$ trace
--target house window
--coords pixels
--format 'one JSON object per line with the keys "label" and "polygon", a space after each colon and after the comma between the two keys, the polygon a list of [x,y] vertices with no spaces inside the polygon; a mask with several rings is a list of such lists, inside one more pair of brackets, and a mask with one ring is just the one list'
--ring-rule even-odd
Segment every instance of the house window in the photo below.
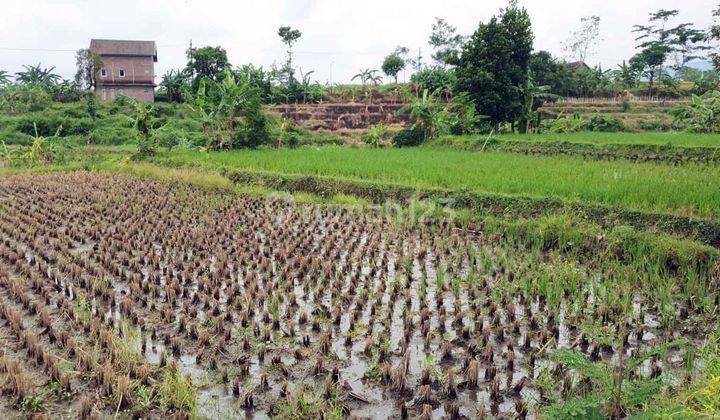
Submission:
{"label": "house window", "polygon": [[125,71],[124,69],[120,69],[119,72],[119,77],[125,77]]}
{"label": "house window", "polygon": [[101,77],[107,77],[107,70],[104,68],[102,68],[101,71]]}

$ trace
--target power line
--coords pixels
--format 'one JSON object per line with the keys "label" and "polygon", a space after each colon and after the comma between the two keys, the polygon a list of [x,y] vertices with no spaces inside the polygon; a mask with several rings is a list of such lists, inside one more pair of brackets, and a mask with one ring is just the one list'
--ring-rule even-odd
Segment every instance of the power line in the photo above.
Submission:
{"label": "power line", "polygon": [[16,48],[4,47],[0,47],[0,50],[7,51],[16,51],[39,52],[75,52],[78,50],[62,49],[37,48]]}

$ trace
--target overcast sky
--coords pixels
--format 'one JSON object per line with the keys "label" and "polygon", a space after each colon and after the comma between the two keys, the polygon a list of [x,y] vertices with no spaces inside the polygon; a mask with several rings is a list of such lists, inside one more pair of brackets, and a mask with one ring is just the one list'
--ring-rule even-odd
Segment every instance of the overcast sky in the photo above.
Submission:
{"label": "overcast sky", "polygon": [[[185,62],[184,52],[191,38],[194,46],[219,45],[225,47],[233,65],[251,63],[267,67],[283,59],[284,46],[277,35],[277,28],[285,24],[300,29],[303,35],[296,45],[296,66],[305,72],[314,70],[313,78],[324,84],[331,76],[334,82],[347,82],[361,68],[380,68],[382,58],[399,45],[409,46],[415,56],[420,47],[427,61],[430,54],[427,40],[435,17],[442,17],[457,27],[461,34],[472,34],[480,21],[485,21],[506,4],[506,0],[354,0],[140,0],[104,1],[90,0],[2,0],[0,19],[0,69],[14,72],[22,70],[22,65],[41,62],[45,66],[54,66],[63,77],[71,78],[75,73],[74,50],[88,46],[91,38],[156,40],[158,47],[156,74],[161,75],[169,69],[182,67]],[[718,0],[556,0],[520,0],[531,15],[536,50],[545,49],[556,55],[562,55],[562,44],[571,30],[578,27],[581,17],[595,14],[601,17],[601,40],[595,56],[588,60],[591,65],[600,63],[606,68],[612,67],[633,54],[632,25],[647,22],[648,12],[663,8],[680,8],[679,22],[689,21],[704,29],[712,23],[711,12]],[[37,49],[65,50],[61,51],[37,51]]]}

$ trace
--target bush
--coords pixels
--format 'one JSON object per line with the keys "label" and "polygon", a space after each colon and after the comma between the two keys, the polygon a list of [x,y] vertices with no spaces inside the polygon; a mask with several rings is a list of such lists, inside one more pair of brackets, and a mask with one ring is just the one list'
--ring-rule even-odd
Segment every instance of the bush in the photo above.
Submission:
{"label": "bush", "polygon": [[566,133],[579,132],[585,130],[587,126],[585,121],[577,114],[575,114],[570,116],[560,117],[553,120],[543,120],[540,127],[541,131],[547,131],[553,133]]}
{"label": "bush", "polygon": [[57,103],[52,105],[51,109],[56,112],[60,113],[63,117],[80,118],[89,117],[90,115],[88,114],[86,104],[83,102],[77,102],[75,103]]}
{"label": "bush", "polygon": [[600,132],[614,132],[623,131],[625,127],[623,123],[618,119],[609,116],[597,114],[592,116],[587,124],[587,128],[591,131]]}
{"label": "bush", "polygon": [[103,116],[97,120],[97,128],[104,127],[110,127],[131,128],[133,125],[133,120],[130,116],[122,114],[117,114],[113,115],[109,115]]}
{"label": "bush", "polygon": [[386,139],[389,133],[388,128],[385,124],[381,122],[370,127],[369,131],[361,136],[361,140],[366,144],[371,147],[382,147],[386,145]]}
{"label": "bush", "polygon": [[270,140],[270,130],[268,117],[260,108],[254,111],[248,112],[247,115],[240,119],[238,126],[233,133],[232,144],[232,148],[255,148],[264,144],[269,144]]}
{"label": "bush", "polygon": [[203,134],[199,132],[188,131],[181,129],[174,128],[169,126],[164,127],[153,131],[152,135],[159,146],[171,149],[183,143],[184,148],[196,148],[205,145],[205,138]]}
{"label": "bush", "polygon": [[0,132],[0,143],[3,143],[7,145],[18,145],[27,146],[33,143],[33,137],[30,135],[10,130],[4,130]]}
{"label": "bush", "polygon": [[411,76],[411,83],[419,84],[419,91],[427,90],[432,93],[438,90],[442,91],[445,90],[449,90],[452,86],[454,82],[454,73],[443,68],[438,67],[436,68],[430,68],[419,71]]}
{"label": "bush", "polygon": [[651,120],[641,119],[634,122],[636,130],[649,131],[669,131],[674,129],[673,125],[669,123],[662,119],[653,119]]}
{"label": "bush", "polygon": [[51,96],[43,89],[35,87],[30,87],[13,85],[0,92],[0,109],[6,110],[12,113],[31,112],[41,111],[47,108],[51,103]]}
{"label": "bush", "polygon": [[93,121],[89,118],[76,118],[68,117],[58,112],[48,112],[40,114],[38,113],[24,115],[18,118],[16,122],[15,129],[22,133],[30,135],[35,135],[35,127],[37,127],[37,135],[46,137],[53,136],[60,130],[60,135],[86,135],[92,131],[94,127]]}
{"label": "bush", "polygon": [[392,142],[395,147],[408,147],[417,146],[421,144],[424,140],[425,136],[422,130],[415,128],[405,128],[393,136]]}
{"label": "bush", "polygon": [[698,133],[715,134],[720,132],[720,92],[716,91],[710,91],[701,96],[693,95],[691,102],[686,105],[679,105],[670,112],[675,118],[675,123],[686,127],[687,131]]}
{"label": "bush", "polygon": [[135,138],[136,133],[132,128],[128,127],[108,126],[110,127],[101,127],[97,128],[91,132],[88,138],[88,143],[102,145],[119,145],[133,143]]}

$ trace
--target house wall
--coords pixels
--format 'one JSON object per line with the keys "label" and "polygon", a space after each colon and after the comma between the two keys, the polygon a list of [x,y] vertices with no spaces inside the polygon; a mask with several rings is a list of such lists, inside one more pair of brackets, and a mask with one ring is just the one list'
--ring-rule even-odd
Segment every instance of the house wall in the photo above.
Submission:
{"label": "house wall", "polygon": [[145,87],[141,86],[103,86],[99,85],[96,89],[96,96],[102,101],[113,101],[117,96],[122,95],[135,99],[141,102],[150,103],[154,103],[154,88],[149,86]]}
{"label": "house wall", "polygon": [[[154,101],[154,62],[152,57],[116,56],[101,56],[103,66],[96,78],[97,82],[97,87],[96,91],[97,95],[100,99],[105,101],[114,99],[117,95],[122,94],[133,98],[137,100],[150,103]],[[120,70],[124,70],[124,77],[120,76]],[[102,69],[106,72],[103,76]]]}

